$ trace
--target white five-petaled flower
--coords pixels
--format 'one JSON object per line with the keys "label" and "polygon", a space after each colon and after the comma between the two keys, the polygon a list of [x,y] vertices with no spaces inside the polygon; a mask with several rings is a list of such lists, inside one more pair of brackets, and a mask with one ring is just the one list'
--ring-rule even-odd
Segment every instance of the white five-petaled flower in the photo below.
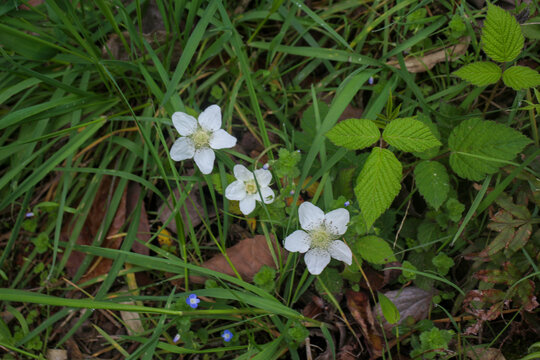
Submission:
{"label": "white five-petaled flower", "polygon": [[215,157],[214,150],[235,147],[237,139],[221,128],[222,123],[220,106],[216,105],[211,105],[202,112],[197,119],[183,112],[175,112],[172,116],[173,125],[179,133],[181,137],[175,141],[170,151],[170,155],[173,160],[178,161],[193,158],[198,167],[203,174],[210,174],[213,168]]}
{"label": "white five-petaled flower", "polygon": [[237,180],[231,183],[225,190],[225,197],[230,200],[238,200],[240,209],[243,214],[247,215],[255,209],[256,201],[262,201],[266,204],[272,203],[274,200],[274,191],[268,186],[272,180],[272,176],[270,171],[263,169],[259,169],[252,172],[242,165],[235,165],[233,169],[234,175]]}
{"label": "white five-petaled flower", "polygon": [[285,239],[284,248],[291,252],[298,252],[303,253],[307,252],[305,256],[305,261],[309,272],[314,275],[320,274],[330,261],[331,257],[344,262],[351,266],[352,262],[352,253],[349,247],[342,241],[336,239],[347,232],[347,225],[350,219],[349,212],[343,208],[337,209],[325,214],[321,209],[309,202],[304,202],[298,208],[300,226],[305,230],[296,230]]}

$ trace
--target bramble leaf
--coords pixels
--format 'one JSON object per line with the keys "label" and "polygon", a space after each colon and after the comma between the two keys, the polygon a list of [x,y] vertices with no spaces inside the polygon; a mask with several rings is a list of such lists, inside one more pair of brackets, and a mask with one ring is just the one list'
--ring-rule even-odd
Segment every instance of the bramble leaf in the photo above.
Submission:
{"label": "bramble leaf", "polygon": [[335,145],[344,147],[350,150],[357,150],[365,148],[371,145],[380,138],[380,132],[378,128],[371,120],[365,119],[347,119],[336,124],[326,135]]}
{"label": "bramble leaf", "polygon": [[433,208],[438,209],[443,204],[447,197],[450,188],[448,175],[445,167],[437,161],[421,161],[415,168],[414,173],[419,192],[423,196],[427,203],[431,205]]}
{"label": "bramble leaf", "polygon": [[495,173],[505,162],[513,159],[531,140],[526,137],[519,132],[505,125],[497,123],[493,121],[487,121],[477,118],[473,118],[464,121],[455,128],[453,130],[449,138],[449,147],[452,152],[450,156],[450,164],[452,168],[460,177],[478,181],[484,178],[488,174]]}
{"label": "bramble leaf", "polygon": [[484,51],[491,59],[501,62],[506,62],[515,60],[522,50],[524,43],[524,38],[519,24],[515,18],[510,13],[495,5],[488,4],[488,10],[481,37]]}
{"label": "bramble leaf", "polygon": [[396,261],[394,254],[389,244],[383,239],[373,235],[369,235],[361,238],[357,240],[354,244],[355,249],[353,251],[361,256],[365,260],[371,263],[376,264],[384,264],[392,261]]}
{"label": "bramble leaf", "polygon": [[389,123],[386,127],[383,133],[383,139],[391,145],[402,151],[410,152],[417,151],[422,151],[441,145],[441,144],[435,137],[427,125],[418,120],[411,118],[398,118]]}
{"label": "bramble leaf", "polygon": [[516,90],[520,90],[538,86],[540,83],[540,74],[536,71],[528,67],[522,66],[513,66],[504,71],[502,76],[504,84]]}
{"label": "bramble leaf", "polygon": [[401,183],[402,166],[395,156],[390,150],[379,148],[373,148],[361,172],[358,177],[355,192],[362,214],[366,222],[368,229],[373,223],[391,204],[401,187]]}
{"label": "bramble leaf", "polygon": [[477,86],[484,86],[496,83],[501,77],[502,71],[500,67],[496,64],[492,62],[476,62],[464,66],[457,70],[452,73],[464,80],[468,81]]}

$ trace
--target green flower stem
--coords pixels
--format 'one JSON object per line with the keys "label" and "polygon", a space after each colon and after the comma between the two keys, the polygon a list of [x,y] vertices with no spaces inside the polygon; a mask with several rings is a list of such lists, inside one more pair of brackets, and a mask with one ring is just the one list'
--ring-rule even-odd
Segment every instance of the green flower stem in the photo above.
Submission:
{"label": "green flower stem", "polygon": [[[537,148],[540,147],[538,128],[533,108],[529,109],[529,117],[530,119],[532,136],[535,144]],[[532,97],[530,89],[527,89],[527,93],[526,94],[528,103],[532,103]]]}

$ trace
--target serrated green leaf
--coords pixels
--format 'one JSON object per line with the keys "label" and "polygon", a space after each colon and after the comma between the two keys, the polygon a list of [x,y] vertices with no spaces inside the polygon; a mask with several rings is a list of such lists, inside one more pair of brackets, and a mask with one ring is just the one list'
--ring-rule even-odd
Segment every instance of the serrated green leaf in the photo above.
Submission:
{"label": "serrated green leaf", "polygon": [[519,24],[515,18],[509,13],[497,6],[489,4],[488,10],[481,37],[484,51],[490,58],[496,61],[503,62],[513,61],[520,53],[524,45],[524,38]]}
{"label": "serrated green leaf", "polygon": [[452,73],[464,80],[468,81],[477,86],[484,86],[496,83],[501,77],[502,71],[500,67],[496,64],[492,62],[476,62],[464,66],[457,70]]}
{"label": "serrated green leaf", "polygon": [[449,179],[446,169],[441,163],[434,161],[421,161],[415,168],[414,173],[417,186],[420,193],[424,198],[428,204],[430,204],[433,208],[438,209],[443,204],[447,197],[450,188]]}
{"label": "serrated green leaf", "polygon": [[400,319],[400,315],[399,311],[394,303],[387,297],[383,293],[378,293],[378,297],[379,303],[381,307],[382,313],[384,317],[389,324],[393,324],[397,323]]}
{"label": "serrated green leaf", "polygon": [[513,66],[504,71],[502,76],[504,84],[516,90],[520,90],[535,87],[540,85],[540,74],[536,71],[528,67],[522,66]]}
{"label": "serrated green leaf", "polygon": [[464,121],[453,130],[449,138],[449,147],[452,152],[450,156],[450,164],[452,168],[460,177],[478,181],[482,179],[488,174],[495,173],[505,162],[513,159],[531,140],[526,137],[519,132],[505,125],[497,123],[493,121],[487,121],[477,118],[473,118]]}
{"label": "serrated green leaf", "polygon": [[359,239],[354,243],[354,247],[353,251],[357,254],[362,258],[367,261],[374,264],[384,264],[392,261],[396,261],[394,254],[389,244],[383,239],[373,235],[369,235]]}
{"label": "serrated green leaf", "polygon": [[389,123],[386,127],[383,133],[383,138],[386,142],[395,147],[399,150],[409,152],[418,151],[422,151],[441,145],[427,125],[418,120],[411,118],[398,118]]}
{"label": "serrated green leaf", "polygon": [[389,207],[401,188],[401,183],[402,166],[393,153],[389,149],[373,148],[357,180],[357,184],[355,188],[355,193],[364,219],[368,228],[372,225],[375,220]]}
{"label": "serrated green leaf", "polygon": [[351,150],[357,150],[365,148],[371,145],[380,138],[380,132],[378,128],[371,120],[365,119],[347,119],[336,124],[326,135],[335,145],[344,147]]}

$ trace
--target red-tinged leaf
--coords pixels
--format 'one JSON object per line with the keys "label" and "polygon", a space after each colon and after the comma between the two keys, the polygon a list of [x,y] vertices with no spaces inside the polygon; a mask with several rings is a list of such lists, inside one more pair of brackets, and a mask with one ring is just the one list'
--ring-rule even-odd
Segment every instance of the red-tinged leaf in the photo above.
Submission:
{"label": "red-tinged leaf", "polygon": [[474,277],[482,281],[495,284],[503,284],[510,285],[514,280],[508,273],[507,271],[500,270],[496,269],[494,270],[481,270],[475,273]]}
{"label": "red-tinged leaf", "polygon": [[512,241],[514,234],[514,229],[506,227],[502,230],[488,246],[488,247],[481,252],[482,255],[490,257],[508,246],[508,244]]}
{"label": "red-tinged leaf", "polygon": [[372,358],[377,358],[382,355],[384,346],[384,341],[381,335],[370,307],[368,294],[361,292],[357,292],[350,290],[346,292],[347,305],[353,317],[360,326],[363,335],[368,346],[368,350]]}
{"label": "red-tinged leaf", "polygon": [[531,312],[537,307],[540,306],[535,295],[535,285],[533,281],[529,279],[529,280],[521,282],[516,286],[517,290],[517,294],[526,311]]}
{"label": "red-tinged leaf", "polygon": [[510,242],[507,247],[509,254],[504,254],[510,255],[525,246],[532,234],[532,224],[528,223],[518,228],[514,235],[513,239]]}

